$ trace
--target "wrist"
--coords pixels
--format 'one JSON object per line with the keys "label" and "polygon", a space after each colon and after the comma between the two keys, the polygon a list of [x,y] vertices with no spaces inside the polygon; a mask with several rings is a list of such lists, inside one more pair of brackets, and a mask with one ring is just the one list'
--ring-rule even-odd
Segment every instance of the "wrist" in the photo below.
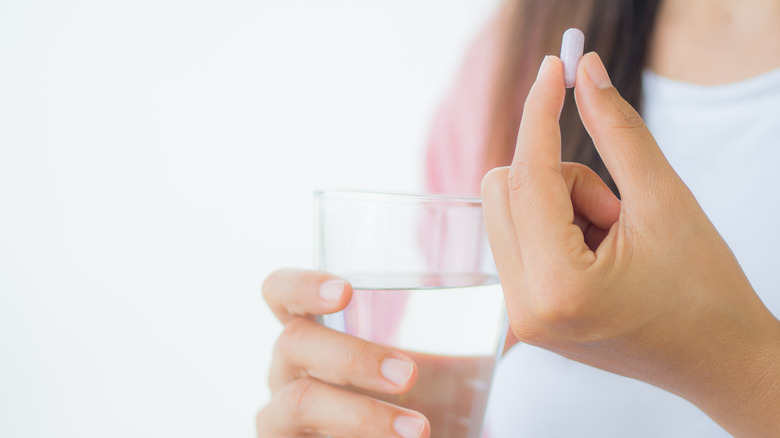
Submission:
{"label": "wrist", "polygon": [[780,436],[780,322],[764,306],[760,317],[750,321],[731,320],[722,322],[723,329],[708,335],[714,337],[708,351],[693,351],[698,357],[692,357],[694,371],[682,388],[681,394],[700,408],[735,437],[759,437]]}

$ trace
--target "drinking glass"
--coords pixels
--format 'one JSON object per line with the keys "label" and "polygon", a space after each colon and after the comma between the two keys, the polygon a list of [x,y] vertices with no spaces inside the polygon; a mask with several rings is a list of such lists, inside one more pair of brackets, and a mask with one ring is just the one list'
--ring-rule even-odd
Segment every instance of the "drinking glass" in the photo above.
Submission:
{"label": "drinking glass", "polygon": [[379,394],[353,387],[348,389],[424,413],[430,422],[433,438],[479,438],[495,366],[505,334],[506,322],[502,291],[490,253],[484,226],[480,199],[335,190],[316,192],[316,268],[333,273],[349,281],[353,288],[353,298],[344,311],[318,318],[324,325],[366,340],[398,349],[413,358],[418,366],[418,381],[409,392],[399,395]]}

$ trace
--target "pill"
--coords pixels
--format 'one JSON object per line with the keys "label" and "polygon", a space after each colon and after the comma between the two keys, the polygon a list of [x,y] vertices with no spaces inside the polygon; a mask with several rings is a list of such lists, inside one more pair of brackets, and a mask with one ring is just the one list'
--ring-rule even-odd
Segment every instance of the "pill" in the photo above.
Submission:
{"label": "pill", "polygon": [[578,63],[583,54],[584,46],[584,35],[581,30],[574,28],[570,28],[564,32],[562,39],[561,53],[560,56],[563,66],[564,83],[566,88],[571,88],[575,86],[576,72]]}

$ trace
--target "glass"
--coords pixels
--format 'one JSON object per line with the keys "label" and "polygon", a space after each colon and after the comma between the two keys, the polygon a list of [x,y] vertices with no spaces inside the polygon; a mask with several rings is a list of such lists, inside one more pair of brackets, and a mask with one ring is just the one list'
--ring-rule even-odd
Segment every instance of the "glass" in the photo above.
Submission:
{"label": "glass", "polygon": [[415,360],[419,371],[417,383],[408,393],[400,395],[379,394],[353,387],[348,389],[423,413],[430,420],[433,438],[479,438],[495,366],[505,334],[506,326],[502,292],[490,252],[485,232],[480,199],[345,191],[321,191],[315,193],[316,215],[316,267],[347,279],[353,286],[353,299],[344,311],[320,317],[319,321],[327,326],[367,340],[401,350]]}

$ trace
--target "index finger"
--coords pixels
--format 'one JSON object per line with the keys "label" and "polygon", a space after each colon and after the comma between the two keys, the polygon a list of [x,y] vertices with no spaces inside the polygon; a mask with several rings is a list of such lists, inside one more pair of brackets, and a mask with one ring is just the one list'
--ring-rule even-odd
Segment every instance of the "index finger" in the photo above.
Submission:
{"label": "index finger", "polygon": [[510,203],[513,222],[520,245],[521,253],[527,251],[535,254],[527,260],[535,260],[544,255],[572,254],[572,250],[588,250],[577,226],[573,225],[574,212],[568,187],[561,173],[561,137],[559,119],[565,96],[564,80],[561,60],[554,56],[547,56],[541,66],[538,76],[529,93],[524,108],[514,158],[508,177]]}
{"label": "index finger", "polygon": [[345,308],[351,299],[352,291],[351,285],[344,280],[325,272],[287,268],[273,272],[265,280],[262,287],[262,293],[267,303],[280,322],[285,323],[295,317],[308,317],[312,320],[314,315],[322,315],[336,312]]}

